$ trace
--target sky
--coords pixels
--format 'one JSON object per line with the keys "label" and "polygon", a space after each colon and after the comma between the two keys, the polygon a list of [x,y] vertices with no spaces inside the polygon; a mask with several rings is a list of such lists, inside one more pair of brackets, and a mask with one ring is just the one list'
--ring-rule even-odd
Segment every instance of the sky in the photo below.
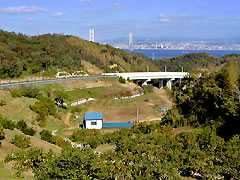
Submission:
{"label": "sky", "polygon": [[138,37],[162,39],[170,38],[183,39],[189,39],[193,38],[198,39],[233,38],[240,37],[240,0],[0,0],[0,29],[8,31],[20,32],[27,35],[35,35],[51,33],[64,34],[77,36],[84,39],[88,39],[89,28],[95,28],[95,40],[99,42],[114,39],[128,37],[129,32],[133,32],[133,37]]}

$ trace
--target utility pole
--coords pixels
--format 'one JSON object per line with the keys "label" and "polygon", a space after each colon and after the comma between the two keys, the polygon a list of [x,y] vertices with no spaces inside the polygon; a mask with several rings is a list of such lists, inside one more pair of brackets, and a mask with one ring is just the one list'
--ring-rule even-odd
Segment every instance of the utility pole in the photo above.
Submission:
{"label": "utility pole", "polygon": [[183,65],[182,67],[182,73],[183,71]]}
{"label": "utility pole", "polygon": [[146,64],[147,70],[147,72],[149,72],[149,68],[150,69],[148,64],[147,66]]}
{"label": "utility pole", "polygon": [[165,72],[167,72],[167,68],[168,67],[164,66],[165,68]]}
{"label": "utility pole", "polygon": [[168,108],[169,104],[168,106],[169,97],[168,95],[167,104],[167,112],[168,110],[169,106]]}
{"label": "utility pole", "polygon": [[139,108],[137,106],[137,123],[139,123]]}

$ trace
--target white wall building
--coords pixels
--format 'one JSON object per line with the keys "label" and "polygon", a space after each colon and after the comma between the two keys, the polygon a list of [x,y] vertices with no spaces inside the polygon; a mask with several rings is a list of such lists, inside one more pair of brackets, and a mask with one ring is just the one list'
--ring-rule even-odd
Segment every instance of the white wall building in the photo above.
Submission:
{"label": "white wall building", "polygon": [[102,129],[103,127],[103,113],[101,112],[96,112],[94,113],[85,113],[85,117],[83,119],[83,129]]}

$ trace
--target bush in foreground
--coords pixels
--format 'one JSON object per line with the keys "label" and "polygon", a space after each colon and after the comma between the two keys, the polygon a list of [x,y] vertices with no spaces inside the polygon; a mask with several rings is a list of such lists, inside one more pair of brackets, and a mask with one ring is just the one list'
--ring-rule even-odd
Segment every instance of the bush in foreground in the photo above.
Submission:
{"label": "bush in foreground", "polygon": [[23,135],[15,135],[15,136],[11,141],[11,143],[18,147],[22,149],[26,149],[26,148],[30,147],[30,138]]}
{"label": "bush in foreground", "polygon": [[123,84],[125,84],[126,80],[124,78],[120,76],[119,78],[119,82]]}
{"label": "bush in foreground", "polygon": [[21,120],[17,122],[16,127],[18,129],[22,132],[27,135],[34,136],[36,132],[36,131],[33,127],[29,127],[29,129],[25,121],[23,120]]}
{"label": "bush in foreground", "polygon": [[41,140],[42,140],[46,141],[50,143],[55,144],[55,142],[53,138],[53,134],[52,136],[51,131],[47,130],[43,130],[40,132]]}

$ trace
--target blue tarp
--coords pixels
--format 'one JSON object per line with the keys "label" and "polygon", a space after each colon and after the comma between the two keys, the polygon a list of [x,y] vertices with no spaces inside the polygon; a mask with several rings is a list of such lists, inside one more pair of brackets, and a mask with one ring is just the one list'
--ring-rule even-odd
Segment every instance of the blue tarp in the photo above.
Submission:
{"label": "blue tarp", "polygon": [[93,113],[85,113],[85,120],[102,120],[103,118],[103,113],[101,112],[95,112]]}
{"label": "blue tarp", "polygon": [[121,122],[111,123],[107,123],[103,122],[103,128],[115,128],[128,127],[132,127],[133,125],[133,123],[131,122]]}

